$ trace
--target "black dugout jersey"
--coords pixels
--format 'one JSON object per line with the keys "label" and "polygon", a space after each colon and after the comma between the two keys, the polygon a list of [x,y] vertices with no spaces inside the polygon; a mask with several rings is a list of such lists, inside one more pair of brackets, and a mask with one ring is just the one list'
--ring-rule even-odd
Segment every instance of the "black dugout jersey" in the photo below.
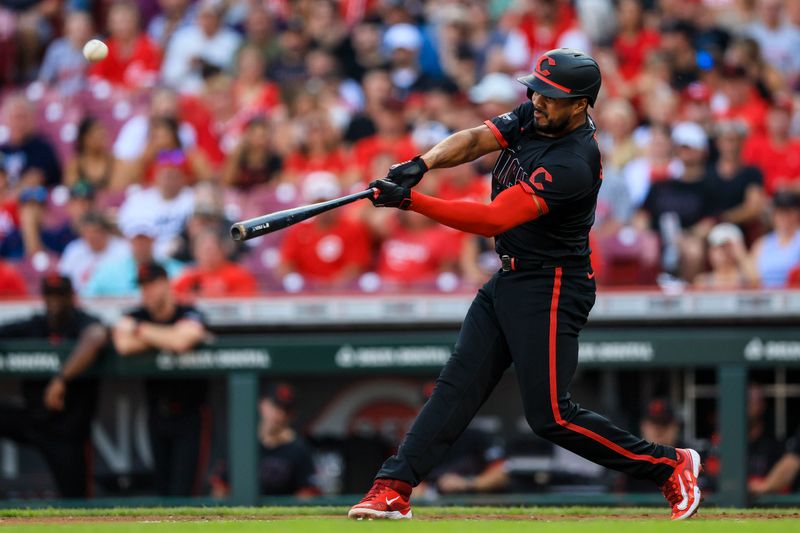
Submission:
{"label": "black dugout jersey", "polygon": [[595,137],[596,128],[590,117],[585,124],[561,138],[542,137],[535,133],[533,123],[533,105],[529,100],[510,112],[485,121],[504,148],[492,172],[492,200],[504,190],[521,182],[547,203],[548,212],[538,218],[515,227],[495,237],[497,253],[526,260],[542,261],[587,258],[591,251],[589,247],[589,232],[594,221],[597,197],[602,180],[602,171],[600,153]]}
{"label": "black dugout jersey", "polygon": [[[145,387],[149,408],[165,416],[182,414],[194,410],[205,403],[207,394],[207,385],[204,380],[179,378],[175,379],[150,379],[145,382]],[[162,325],[171,325],[185,319],[197,321],[204,324],[202,314],[191,306],[177,305],[173,316],[166,320],[156,321],[145,307],[138,307],[125,314],[139,321],[150,322]]]}

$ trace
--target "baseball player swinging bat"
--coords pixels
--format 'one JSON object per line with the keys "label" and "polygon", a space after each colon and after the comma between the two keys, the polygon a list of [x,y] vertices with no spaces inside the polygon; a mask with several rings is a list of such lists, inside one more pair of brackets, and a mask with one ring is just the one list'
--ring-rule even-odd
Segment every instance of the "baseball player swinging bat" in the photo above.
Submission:
{"label": "baseball player swinging bat", "polygon": [[280,230],[322,213],[351,203],[358,200],[375,196],[379,193],[374,187],[359,192],[331,200],[272,213],[242,221],[234,223],[230,230],[232,239],[236,241],[244,241]]}

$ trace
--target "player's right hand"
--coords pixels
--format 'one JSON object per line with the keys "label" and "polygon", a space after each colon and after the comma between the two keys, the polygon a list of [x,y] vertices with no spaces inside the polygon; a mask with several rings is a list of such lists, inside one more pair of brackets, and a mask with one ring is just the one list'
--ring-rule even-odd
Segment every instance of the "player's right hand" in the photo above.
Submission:
{"label": "player's right hand", "polygon": [[378,190],[378,194],[372,198],[372,202],[375,207],[392,207],[407,210],[411,205],[411,189],[399,185],[386,179],[382,179],[374,181],[369,184],[370,188]]}
{"label": "player's right hand", "polygon": [[391,166],[387,174],[386,179],[396,184],[410,189],[419,183],[425,173],[429,170],[422,157],[418,155],[412,159],[401,163],[396,164]]}

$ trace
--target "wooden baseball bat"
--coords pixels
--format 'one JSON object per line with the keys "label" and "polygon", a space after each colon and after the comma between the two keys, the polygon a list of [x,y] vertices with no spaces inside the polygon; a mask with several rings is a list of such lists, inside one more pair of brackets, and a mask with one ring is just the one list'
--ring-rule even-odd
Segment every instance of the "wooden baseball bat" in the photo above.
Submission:
{"label": "wooden baseball bat", "polygon": [[232,239],[236,241],[244,241],[280,230],[327,211],[346,205],[358,200],[371,197],[377,193],[377,189],[371,188],[363,191],[327,201],[280,211],[242,221],[234,223],[230,230]]}

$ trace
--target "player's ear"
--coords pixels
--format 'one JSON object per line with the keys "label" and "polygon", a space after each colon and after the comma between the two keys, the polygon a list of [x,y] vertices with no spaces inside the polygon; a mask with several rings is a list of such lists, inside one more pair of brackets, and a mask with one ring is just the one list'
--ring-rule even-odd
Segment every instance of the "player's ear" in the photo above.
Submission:
{"label": "player's ear", "polygon": [[586,113],[588,110],[588,98],[581,98],[577,100],[573,111],[575,115],[580,115]]}

